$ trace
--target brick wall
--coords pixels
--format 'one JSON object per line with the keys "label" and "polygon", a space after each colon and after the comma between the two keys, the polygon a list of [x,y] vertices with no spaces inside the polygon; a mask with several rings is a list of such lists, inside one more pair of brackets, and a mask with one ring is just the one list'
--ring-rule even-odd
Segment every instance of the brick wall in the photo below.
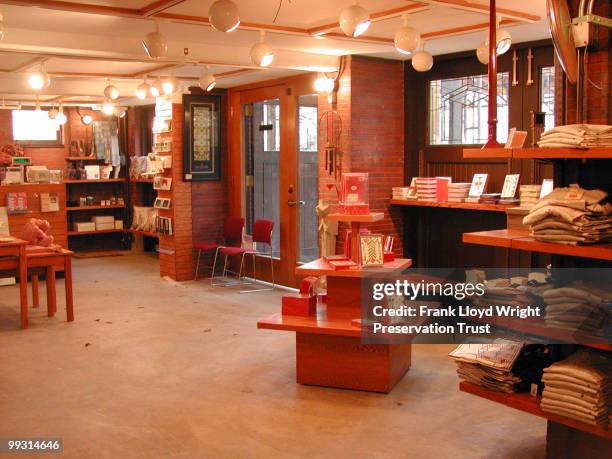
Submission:
{"label": "brick wall", "polygon": [[[369,176],[369,194],[371,211],[385,213],[385,219],[367,227],[372,231],[396,237],[395,251],[400,256],[403,251],[403,224],[400,210],[392,208],[389,204],[392,186],[404,186],[404,71],[402,62],[356,56],[348,56],[346,62],[346,66],[339,83],[336,109],[342,120],[342,138],[343,172],[367,172]],[[337,202],[335,190],[330,191],[328,185],[334,181],[325,170],[325,154],[323,143],[319,152],[320,182],[320,198]],[[319,101],[320,116],[327,110],[331,109],[325,96],[320,96]],[[343,249],[345,226],[341,226],[337,247],[338,252]]]}

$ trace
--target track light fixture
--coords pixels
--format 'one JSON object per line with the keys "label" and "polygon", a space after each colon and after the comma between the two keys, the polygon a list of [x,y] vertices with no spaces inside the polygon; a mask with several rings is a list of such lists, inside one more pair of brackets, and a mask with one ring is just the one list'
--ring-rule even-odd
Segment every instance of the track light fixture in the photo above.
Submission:
{"label": "track light fixture", "polygon": [[250,56],[253,63],[261,67],[268,67],[272,62],[274,58],[274,53],[270,46],[265,43],[265,31],[260,30],[260,41],[253,45],[250,52]]}
{"label": "track light fixture", "polygon": [[40,69],[36,72],[32,74],[28,77],[28,82],[31,88],[38,91],[39,90],[45,89],[49,87],[51,81],[50,77],[46,71],[45,72],[44,64],[41,64]]}
{"label": "track light fixture", "polygon": [[61,103],[60,102],[58,112],[55,118],[56,123],[59,125],[63,125],[67,122],[67,118],[63,111],[63,107]]}
{"label": "track light fixture", "polygon": [[145,79],[144,81],[137,87],[136,91],[136,95],[139,99],[143,100],[147,97],[150,92],[150,86]]}
{"label": "track light fixture", "polygon": [[425,72],[430,70],[433,66],[433,56],[428,52],[424,50],[424,44],[422,44],[419,50],[413,54],[411,61],[414,69],[419,72]]}
{"label": "track light fixture", "polygon": [[410,54],[419,48],[421,41],[421,35],[417,30],[409,26],[408,15],[406,14],[402,14],[403,21],[403,25],[396,33],[394,37],[394,44],[397,51],[403,54]]}
{"label": "track light fixture", "polygon": [[[512,42],[512,38],[509,32],[505,29],[499,27],[501,19],[498,15],[496,23],[496,55],[498,56],[504,54],[510,49]],[[489,35],[487,30],[486,38],[482,44],[477,48],[476,52],[478,60],[483,64],[488,65],[489,57]]]}
{"label": "track light fixture", "polygon": [[165,78],[162,82],[162,89],[164,94],[171,94],[177,90],[179,85],[179,82],[177,78],[173,76],[172,76]]}
{"label": "track light fixture", "polygon": [[59,113],[59,111],[54,107],[56,106],[52,106],[52,107],[48,112],[48,118],[52,120],[55,120]]}
{"label": "track light fixture", "polygon": [[0,40],[1,42],[4,37],[3,20],[3,15],[0,11]]}
{"label": "track light fixture", "polygon": [[104,90],[104,94],[106,98],[112,100],[116,100],[119,96],[119,91],[115,86],[111,84],[110,77],[107,81],[107,83],[108,83]]}
{"label": "track light fixture", "polygon": [[488,43],[487,41],[483,41],[478,47],[476,50],[476,54],[479,61],[481,63],[485,65],[488,65],[489,57],[489,48]]}
{"label": "track light fixture", "polygon": [[36,100],[35,111],[38,112],[42,111],[41,110],[41,107],[40,102],[38,97],[37,95]]}
{"label": "track light fixture", "polygon": [[355,1],[355,3],[343,9],[340,15],[339,22],[340,27],[345,34],[346,35],[352,37],[357,37],[363,34],[369,27],[371,23],[369,13]]}
{"label": "track light fixture", "polygon": [[210,7],[208,13],[209,21],[213,28],[222,32],[231,32],[237,29],[240,24],[239,11],[238,7],[232,0],[216,0]]}
{"label": "track light fixture", "polygon": [[155,27],[156,27],[155,31],[150,33],[146,35],[142,42],[143,47],[148,56],[155,59],[167,56],[168,48],[167,41],[165,36],[159,32],[159,25],[156,21]]}
{"label": "track light fixture", "polygon": [[201,76],[199,80],[199,84],[200,88],[208,92],[212,90],[216,85],[216,79],[214,75],[209,72],[209,69],[207,65],[205,73]]}
{"label": "track light fixture", "polygon": [[123,107],[117,107],[115,110],[115,115],[119,118],[123,118],[126,116],[127,112],[127,108]]}
{"label": "track light fixture", "polygon": [[320,74],[318,78],[315,80],[314,85],[315,90],[319,93],[325,93],[329,94],[332,93],[335,87],[335,80],[326,76],[325,74]]}

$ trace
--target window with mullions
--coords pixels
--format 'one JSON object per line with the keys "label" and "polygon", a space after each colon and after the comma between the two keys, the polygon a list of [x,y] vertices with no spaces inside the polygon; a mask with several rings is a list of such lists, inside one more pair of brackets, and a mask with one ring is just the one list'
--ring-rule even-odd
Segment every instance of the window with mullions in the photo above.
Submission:
{"label": "window with mullions", "polygon": [[554,66],[541,68],[540,87],[540,111],[545,112],[545,132],[555,126],[555,70]]}
{"label": "window with mullions", "polygon": [[56,121],[49,118],[47,111],[37,110],[12,110],[12,136],[14,141],[26,147],[58,147],[62,146],[62,133],[61,126]]}
{"label": "window with mullions", "polygon": [[263,118],[262,125],[265,125],[267,129],[264,132],[264,151],[280,151],[280,106],[277,100],[263,101]]}
{"label": "window with mullions", "polygon": [[[487,141],[488,133],[488,75],[479,75],[466,77],[437,80],[431,81],[429,87],[429,144],[434,145],[459,145],[482,144]],[[497,141],[504,144],[507,140],[509,112],[508,101],[509,87],[509,72],[498,73],[497,84]]]}

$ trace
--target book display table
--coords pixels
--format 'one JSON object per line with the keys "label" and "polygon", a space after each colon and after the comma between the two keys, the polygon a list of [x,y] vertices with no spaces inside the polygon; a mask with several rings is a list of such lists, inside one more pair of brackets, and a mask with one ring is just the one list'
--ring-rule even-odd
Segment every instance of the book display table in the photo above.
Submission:
{"label": "book display table", "polygon": [[298,383],[302,384],[388,393],[410,368],[411,360],[411,344],[361,344],[361,327],[351,324],[353,320],[361,317],[361,281],[362,277],[398,272],[411,266],[411,259],[396,259],[380,268],[333,270],[322,258],[298,267],[296,271],[299,276],[327,276],[327,304],[318,306],[317,315],[309,317],[285,316],[279,313],[258,322],[258,328],[296,332],[296,378]]}

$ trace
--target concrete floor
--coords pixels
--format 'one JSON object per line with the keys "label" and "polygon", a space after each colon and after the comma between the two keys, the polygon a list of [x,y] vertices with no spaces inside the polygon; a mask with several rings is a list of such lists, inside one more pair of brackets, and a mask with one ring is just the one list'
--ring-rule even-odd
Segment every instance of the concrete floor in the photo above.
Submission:
{"label": "concrete floor", "polygon": [[[111,258],[75,260],[75,323],[66,323],[62,300],[56,318],[47,318],[43,308],[32,311],[30,330],[18,330],[17,288],[0,287],[0,437],[62,436],[66,458],[167,458],[318,457],[384,458],[388,457],[435,458],[539,458],[544,456],[545,420],[460,392],[453,364],[446,356],[452,345],[414,345],[412,369],[389,395],[295,385],[294,354],[294,333],[256,330],[257,319],[280,310],[280,291],[243,295],[224,289],[211,289],[205,281],[178,284],[159,279],[157,261],[145,254]],[[63,295],[62,280],[57,295]]]}

